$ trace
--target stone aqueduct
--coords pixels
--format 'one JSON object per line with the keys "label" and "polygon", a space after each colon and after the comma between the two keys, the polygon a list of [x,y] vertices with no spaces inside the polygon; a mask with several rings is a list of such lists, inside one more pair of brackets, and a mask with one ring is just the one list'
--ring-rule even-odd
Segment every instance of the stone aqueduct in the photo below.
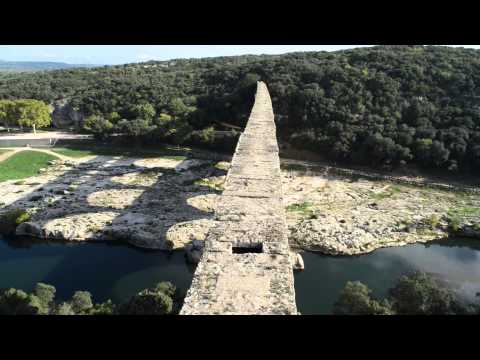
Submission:
{"label": "stone aqueduct", "polygon": [[193,280],[180,313],[184,315],[211,314],[297,314],[293,272],[289,249],[283,199],[278,145],[271,100],[266,85],[262,82],[258,82],[255,100],[247,125],[238,142],[226,180],[225,189],[215,205],[215,215],[216,225],[210,230],[205,241],[204,252],[195,272]]}

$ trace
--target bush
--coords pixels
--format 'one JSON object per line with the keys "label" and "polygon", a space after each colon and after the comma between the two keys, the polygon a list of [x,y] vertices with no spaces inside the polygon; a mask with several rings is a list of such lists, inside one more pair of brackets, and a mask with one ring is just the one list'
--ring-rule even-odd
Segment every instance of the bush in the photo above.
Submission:
{"label": "bush", "polygon": [[436,215],[432,215],[425,219],[426,223],[430,228],[435,229],[438,225],[440,221],[440,217]]}
{"label": "bush", "polygon": [[130,315],[163,315],[172,313],[174,303],[173,302],[173,296],[175,292],[175,288],[171,283],[165,282],[159,284],[153,288],[144,290],[134,296],[126,303],[121,306],[119,310],[119,314]]}
{"label": "bush", "polygon": [[2,291],[0,295],[0,315],[33,315],[38,314],[38,299],[32,299],[31,295],[30,295],[23,291],[12,288],[7,290]]}
{"label": "bush", "polygon": [[116,308],[115,304],[113,304],[111,300],[107,300],[106,302],[102,303],[96,304],[90,309],[89,314],[90,315],[112,315],[116,314]]}
{"label": "bush", "polygon": [[34,292],[34,296],[38,299],[39,307],[39,312],[43,314],[48,314],[51,308],[54,304],[56,290],[54,286],[42,283],[37,283]]}
{"label": "bush", "polygon": [[65,301],[58,304],[55,301],[56,288],[50,285],[41,283],[37,284],[33,293],[29,294],[21,290],[12,288],[10,289],[0,290],[0,315],[96,315],[113,315],[117,314],[140,315],[159,315],[177,313],[183,296],[179,294],[175,286],[169,282],[161,282],[154,287],[140,292],[124,304],[118,308],[111,300],[101,303],[94,304],[90,293],[86,291],[76,291],[70,301]]}
{"label": "bush", "polygon": [[14,233],[17,226],[22,223],[30,220],[30,214],[26,210],[22,209],[13,209],[7,212],[0,215],[0,233],[2,234],[9,235]]}
{"label": "bush", "polygon": [[86,291],[76,291],[74,294],[70,303],[74,312],[78,314],[85,314],[87,313],[93,308],[93,304],[90,293]]}
{"label": "bush", "polygon": [[440,286],[438,282],[430,276],[424,273],[419,272],[415,272],[409,275],[402,276],[397,283],[394,288],[390,289],[389,293],[392,303],[392,307],[397,314],[429,315],[450,314],[454,314],[457,307],[454,294],[449,290]]}
{"label": "bush", "polygon": [[394,287],[389,290],[388,297],[381,302],[372,298],[370,289],[365,285],[359,282],[348,282],[334,305],[333,313],[343,315],[377,315],[381,314],[412,315],[441,315],[464,314],[480,314],[480,304],[462,304],[452,291],[445,287],[443,287],[432,277],[426,273],[418,272],[414,272],[410,274],[402,276],[397,282]]}
{"label": "bush", "polygon": [[52,314],[55,315],[76,315],[73,309],[71,304],[67,302],[62,302],[62,303],[58,305],[55,309]]}
{"label": "bush", "polygon": [[459,217],[455,216],[452,216],[447,219],[449,225],[449,229],[453,232],[457,232],[460,231],[461,227],[461,221]]}
{"label": "bush", "polygon": [[360,282],[356,281],[357,282],[347,282],[338,299],[334,304],[333,313],[337,315],[387,315],[392,313],[389,305],[385,300],[383,303],[371,298],[371,291],[367,286]]}

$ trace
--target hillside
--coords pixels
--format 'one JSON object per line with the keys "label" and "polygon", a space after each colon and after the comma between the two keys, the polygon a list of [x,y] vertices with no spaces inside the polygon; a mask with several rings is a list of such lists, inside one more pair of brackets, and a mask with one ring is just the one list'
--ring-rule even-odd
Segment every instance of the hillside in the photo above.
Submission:
{"label": "hillside", "polygon": [[92,67],[91,65],[77,64],[71,64],[59,62],[47,62],[25,61],[6,61],[0,60],[0,72],[28,72],[43,71],[65,69],[69,68],[86,67]]}
{"label": "hillside", "polygon": [[90,131],[107,135],[114,130],[148,142],[168,141],[187,142],[192,131],[206,129],[201,135],[206,142],[212,129],[224,129],[219,123],[243,126],[251,109],[256,80],[266,81],[271,94],[281,141],[328,157],[334,160],[388,168],[410,164],[452,171],[478,171],[480,167],[480,51],[470,49],[424,46],[380,46],[333,52],[309,52],[270,56],[247,56],[176,60],[86,69],[69,69],[40,73],[0,74],[0,99],[33,98],[49,102],[64,97],[85,116],[96,114],[87,127]]}

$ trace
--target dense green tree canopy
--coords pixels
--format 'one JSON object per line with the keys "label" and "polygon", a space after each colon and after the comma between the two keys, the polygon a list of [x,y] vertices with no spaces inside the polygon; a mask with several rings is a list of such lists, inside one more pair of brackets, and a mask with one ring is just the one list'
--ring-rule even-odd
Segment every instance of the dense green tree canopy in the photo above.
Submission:
{"label": "dense green tree canopy", "polygon": [[[189,141],[184,132],[207,129],[226,130],[221,124],[243,126],[248,118],[257,80],[266,81],[271,94],[281,142],[323,155],[334,160],[390,167],[412,163],[425,167],[445,169],[451,171],[471,171],[480,168],[480,55],[479,50],[426,46],[379,46],[334,52],[311,52],[269,56],[245,56],[151,62],[87,69],[70,69],[28,74],[0,73],[0,99],[30,98],[49,102],[66,97],[72,105],[87,116],[98,115],[115,125],[122,123],[122,131],[154,141],[170,141],[174,133],[176,141]],[[165,116],[180,123],[171,123]]]}
{"label": "dense green tree canopy", "polygon": [[30,99],[19,99],[17,100],[0,100],[0,122],[1,122],[8,127],[14,125],[33,127],[33,129],[45,127],[49,126],[51,122],[51,110],[49,106],[42,101]]}
{"label": "dense green tree canopy", "polygon": [[76,291],[70,300],[57,303],[55,299],[56,290],[54,286],[42,283],[38,283],[32,293],[28,293],[22,290],[13,288],[7,289],[0,289],[0,315],[114,315],[118,314],[127,315],[145,314],[154,315],[160,315],[178,313],[183,300],[184,294],[177,290],[175,286],[169,282],[159,282],[155,287],[144,290],[133,296],[124,303],[118,306],[110,300],[100,303],[93,303],[91,294],[87,291]]}
{"label": "dense green tree canopy", "polygon": [[372,296],[372,290],[360,282],[348,282],[345,287],[341,292],[333,307],[333,313],[339,315],[459,315],[473,314],[478,315],[480,312],[480,303],[468,303],[460,299],[456,293],[450,288],[443,285],[436,279],[430,275],[423,272],[416,271],[409,274],[401,276],[389,291],[387,298],[382,300],[376,299]]}
{"label": "dense green tree canopy", "polygon": [[36,128],[41,128],[49,126],[51,122],[51,110],[49,106],[42,101],[30,99],[23,99],[15,101],[15,110],[17,114],[17,123],[22,126],[32,127],[35,133]]}

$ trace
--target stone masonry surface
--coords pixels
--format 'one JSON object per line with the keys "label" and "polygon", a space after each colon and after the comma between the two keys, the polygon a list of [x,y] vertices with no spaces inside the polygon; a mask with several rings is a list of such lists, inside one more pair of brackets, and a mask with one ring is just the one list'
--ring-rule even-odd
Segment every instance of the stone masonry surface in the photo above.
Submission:
{"label": "stone masonry surface", "polygon": [[215,205],[215,218],[216,224],[208,233],[203,254],[186,297],[180,315],[234,314],[241,315],[256,314],[297,314],[295,300],[294,279],[288,244],[287,231],[283,201],[282,186],[274,117],[271,101],[266,85],[262,82],[258,82],[255,100],[247,125],[239,140],[226,180],[224,190]]}

